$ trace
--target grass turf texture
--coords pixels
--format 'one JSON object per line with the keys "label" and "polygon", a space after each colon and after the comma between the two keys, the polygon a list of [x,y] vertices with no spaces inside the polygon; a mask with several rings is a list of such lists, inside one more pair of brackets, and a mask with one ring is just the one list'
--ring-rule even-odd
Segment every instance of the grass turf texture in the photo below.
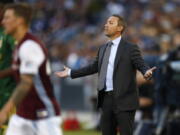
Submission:
{"label": "grass turf texture", "polygon": [[94,131],[90,131],[92,130],[88,131],[90,130],[82,130],[78,131],[64,131],[64,135],[101,135],[100,132]]}

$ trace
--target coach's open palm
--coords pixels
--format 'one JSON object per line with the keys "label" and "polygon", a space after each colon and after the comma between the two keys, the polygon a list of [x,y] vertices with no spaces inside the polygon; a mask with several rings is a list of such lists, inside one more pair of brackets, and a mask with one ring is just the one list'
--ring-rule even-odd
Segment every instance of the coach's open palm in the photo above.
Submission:
{"label": "coach's open palm", "polygon": [[69,76],[68,72],[70,71],[70,68],[69,68],[65,66],[64,65],[64,70],[63,71],[55,72],[55,75],[59,77],[64,78]]}

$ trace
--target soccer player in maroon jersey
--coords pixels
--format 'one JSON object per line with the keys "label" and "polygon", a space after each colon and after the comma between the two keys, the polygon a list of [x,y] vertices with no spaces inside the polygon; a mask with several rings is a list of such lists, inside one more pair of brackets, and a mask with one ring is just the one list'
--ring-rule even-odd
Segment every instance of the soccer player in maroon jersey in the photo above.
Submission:
{"label": "soccer player in maroon jersey", "polygon": [[17,113],[11,117],[7,131],[6,135],[62,135],[62,132],[60,128],[61,119],[59,106],[53,94],[53,87],[50,80],[50,68],[48,60],[48,56],[47,51],[42,43],[34,36],[28,32],[29,27],[32,14],[32,11],[29,5],[20,3],[18,4],[13,4],[9,5],[5,8],[4,17],[2,22],[4,26],[6,33],[12,35],[16,39],[17,43],[13,56],[13,66],[18,68],[14,72],[18,84],[9,100],[5,105],[0,112],[0,126],[6,121],[9,113],[15,106],[17,109]]}

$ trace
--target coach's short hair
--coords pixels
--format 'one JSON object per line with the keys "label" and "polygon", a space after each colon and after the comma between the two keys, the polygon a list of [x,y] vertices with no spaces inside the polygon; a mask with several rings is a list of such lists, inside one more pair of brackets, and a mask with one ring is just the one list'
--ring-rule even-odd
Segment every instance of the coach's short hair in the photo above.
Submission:
{"label": "coach's short hair", "polygon": [[13,10],[15,15],[23,18],[25,22],[26,25],[29,25],[31,21],[32,17],[32,9],[30,5],[26,3],[13,3],[15,4],[10,4],[6,5],[4,11],[9,10],[7,9],[12,9]]}
{"label": "coach's short hair", "polygon": [[123,27],[122,33],[123,33],[127,26],[127,25],[123,17],[119,15],[115,14],[111,15],[114,17],[117,17],[118,19],[118,25],[124,26]]}

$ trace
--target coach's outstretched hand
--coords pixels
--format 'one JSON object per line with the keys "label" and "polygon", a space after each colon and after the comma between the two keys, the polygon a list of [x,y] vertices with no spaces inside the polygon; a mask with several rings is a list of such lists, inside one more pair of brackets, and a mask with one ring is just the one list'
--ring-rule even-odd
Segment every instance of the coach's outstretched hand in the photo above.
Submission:
{"label": "coach's outstretched hand", "polygon": [[63,71],[55,72],[55,75],[59,77],[64,78],[69,76],[69,73],[68,73],[70,70],[70,68],[69,68],[65,66],[64,65],[64,70]]}
{"label": "coach's outstretched hand", "polygon": [[146,74],[145,72],[144,77],[146,80],[150,80],[152,77],[153,71],[156,70],[156,67],[154,67],[146,71]]}

